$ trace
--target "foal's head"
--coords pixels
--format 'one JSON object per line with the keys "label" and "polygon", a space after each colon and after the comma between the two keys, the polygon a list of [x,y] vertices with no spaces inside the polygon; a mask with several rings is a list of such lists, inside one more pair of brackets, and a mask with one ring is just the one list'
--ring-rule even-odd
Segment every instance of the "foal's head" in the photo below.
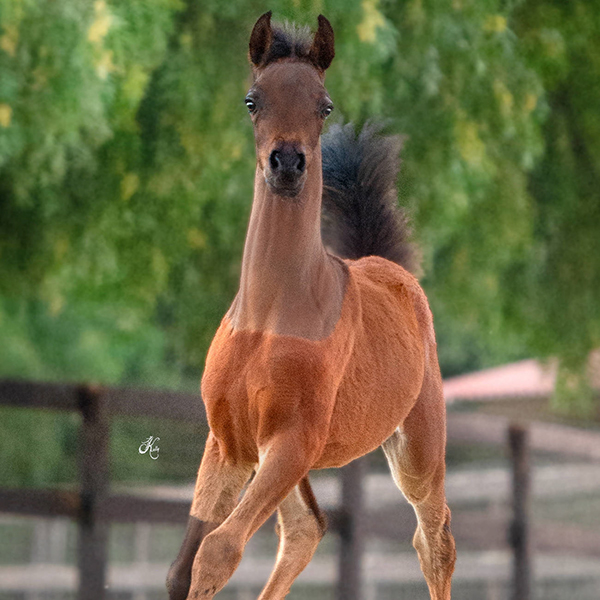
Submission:
{"label": "foal's head", "polygon": [[333,106],[324,85],[325,72],[334,58],[334,34],[329,22],[323,15],[318,16],[319,28],[313,39],[303,30],[271,26],[271,11],[258,18],[251,35],[249,53],[253,68],[254,80],[245,100],[254,125],[258,167],[262,172],[270,189],[279,196],[296,197],[302,190],[312,163],[320,153],[319,138],[325,118],[331,113]]}

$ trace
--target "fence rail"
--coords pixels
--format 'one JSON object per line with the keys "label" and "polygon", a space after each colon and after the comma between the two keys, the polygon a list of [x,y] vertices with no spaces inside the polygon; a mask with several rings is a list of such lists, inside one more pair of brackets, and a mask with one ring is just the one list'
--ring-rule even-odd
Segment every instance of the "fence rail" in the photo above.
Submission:
{"label": "fence rail", "polygon": [[[82,417],[80,455],[80,490],[32,490],[0,488],[0,512],[50,517],[68,517],[78,521],[79,600],[102,600],[105,596],[108,529],[110,522],[147,522],[186,523],[189,511],[189,501],[116,494],[109,494],[108,453],[111,417],[115,415],[152,417],[201,422],[205,421],[204,407],[199,395],[162,391],[8,380],[0,380],[0,405],[79,412]],[[513,481],[513,521],[508,533],[504,521],[487,517],[477,527],[478,515],[453,521],[453,529],[464,530],[467,537],[480,534],[487,543],[501,543],[509,537],[514,553],[514,600],[529,600],[531,549],[528,504],[529,477],[528,450],[553,452],[583,458],[600,460],[600,434],[552,424],[532,423],[525,428],[513,425],[507,419],[481,414],[450,412],[448,416],[448,438],[450,442],[504,445],[510,440]],[[362,483],[365,471],[365,459],[360,459],[342,469],[342,502],[338,508],[328,511],[330,529],[341,535],[337,596],[339,600],[360,600],[362,584],[361,567],[366,534],[384,537],[412,534],[413,519],[407,516],[411,509],[406,506],[372,515],[366,514],[363,504]],[[579,540],[593,555],[600,555],[600,538],[577,530],[562,538],[564,548],[572,546],[568,541]],[[542,543],[556,549],[556,542],[547,529],[540,536]]]}

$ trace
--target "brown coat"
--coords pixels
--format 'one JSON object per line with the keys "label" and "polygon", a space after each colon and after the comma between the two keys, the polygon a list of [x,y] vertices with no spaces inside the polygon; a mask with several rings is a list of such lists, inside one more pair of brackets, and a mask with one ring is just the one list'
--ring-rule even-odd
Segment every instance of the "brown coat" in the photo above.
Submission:
{"label": "brown coat", "polygon": [[287,420],[293,428],[300,422],[305,434],[303,441],[314,460],[310,468],[339,467],[377,448],[401,425],[417,400],[423,378],[426,348],[434,344],[432,321],[424,294],[414,277],[400,266],[377,256],[346,262],[348,266],[348,280],[340,317],[334,331],[323,340],[312,340],[260,331],[235,331],[227,315],[223,320],[209,350],[202,385],[202,391],[210,428],[227,460],[257,463],[259,450]]}

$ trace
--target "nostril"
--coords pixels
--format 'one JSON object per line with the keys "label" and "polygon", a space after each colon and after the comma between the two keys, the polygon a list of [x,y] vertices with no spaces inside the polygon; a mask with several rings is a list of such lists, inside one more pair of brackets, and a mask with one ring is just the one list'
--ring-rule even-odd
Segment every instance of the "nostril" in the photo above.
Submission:
{"label": "nostril", "polygon": [[269,160],[270,166],[273,171],[274,171],[278,170],[280,166],[280,162],[279,153],[278,151],[273,151],[270,155]]}
{"label": "nostril", "polygon": [[297,168],[300,173],[304,172],[305,166],[306,165],[305,154],[303,153],[299,153],[298,155],[298,159]]}

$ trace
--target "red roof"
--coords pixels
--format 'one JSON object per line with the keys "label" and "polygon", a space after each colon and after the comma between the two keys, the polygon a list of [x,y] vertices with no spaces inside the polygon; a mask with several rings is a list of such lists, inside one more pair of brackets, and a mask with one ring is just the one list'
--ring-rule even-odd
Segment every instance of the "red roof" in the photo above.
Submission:
{"label": "red roof", "polygon": [[[547,396],[553,391],[556,377],[557,361],[553,359],[545,363],[531,359],[450,378],[444,380],[444,392],[447,403],[456,400],[470,400],[517,396]],[[600,351],[595,351],[590,356],[590,370],[592,385],[600,390]]]}

